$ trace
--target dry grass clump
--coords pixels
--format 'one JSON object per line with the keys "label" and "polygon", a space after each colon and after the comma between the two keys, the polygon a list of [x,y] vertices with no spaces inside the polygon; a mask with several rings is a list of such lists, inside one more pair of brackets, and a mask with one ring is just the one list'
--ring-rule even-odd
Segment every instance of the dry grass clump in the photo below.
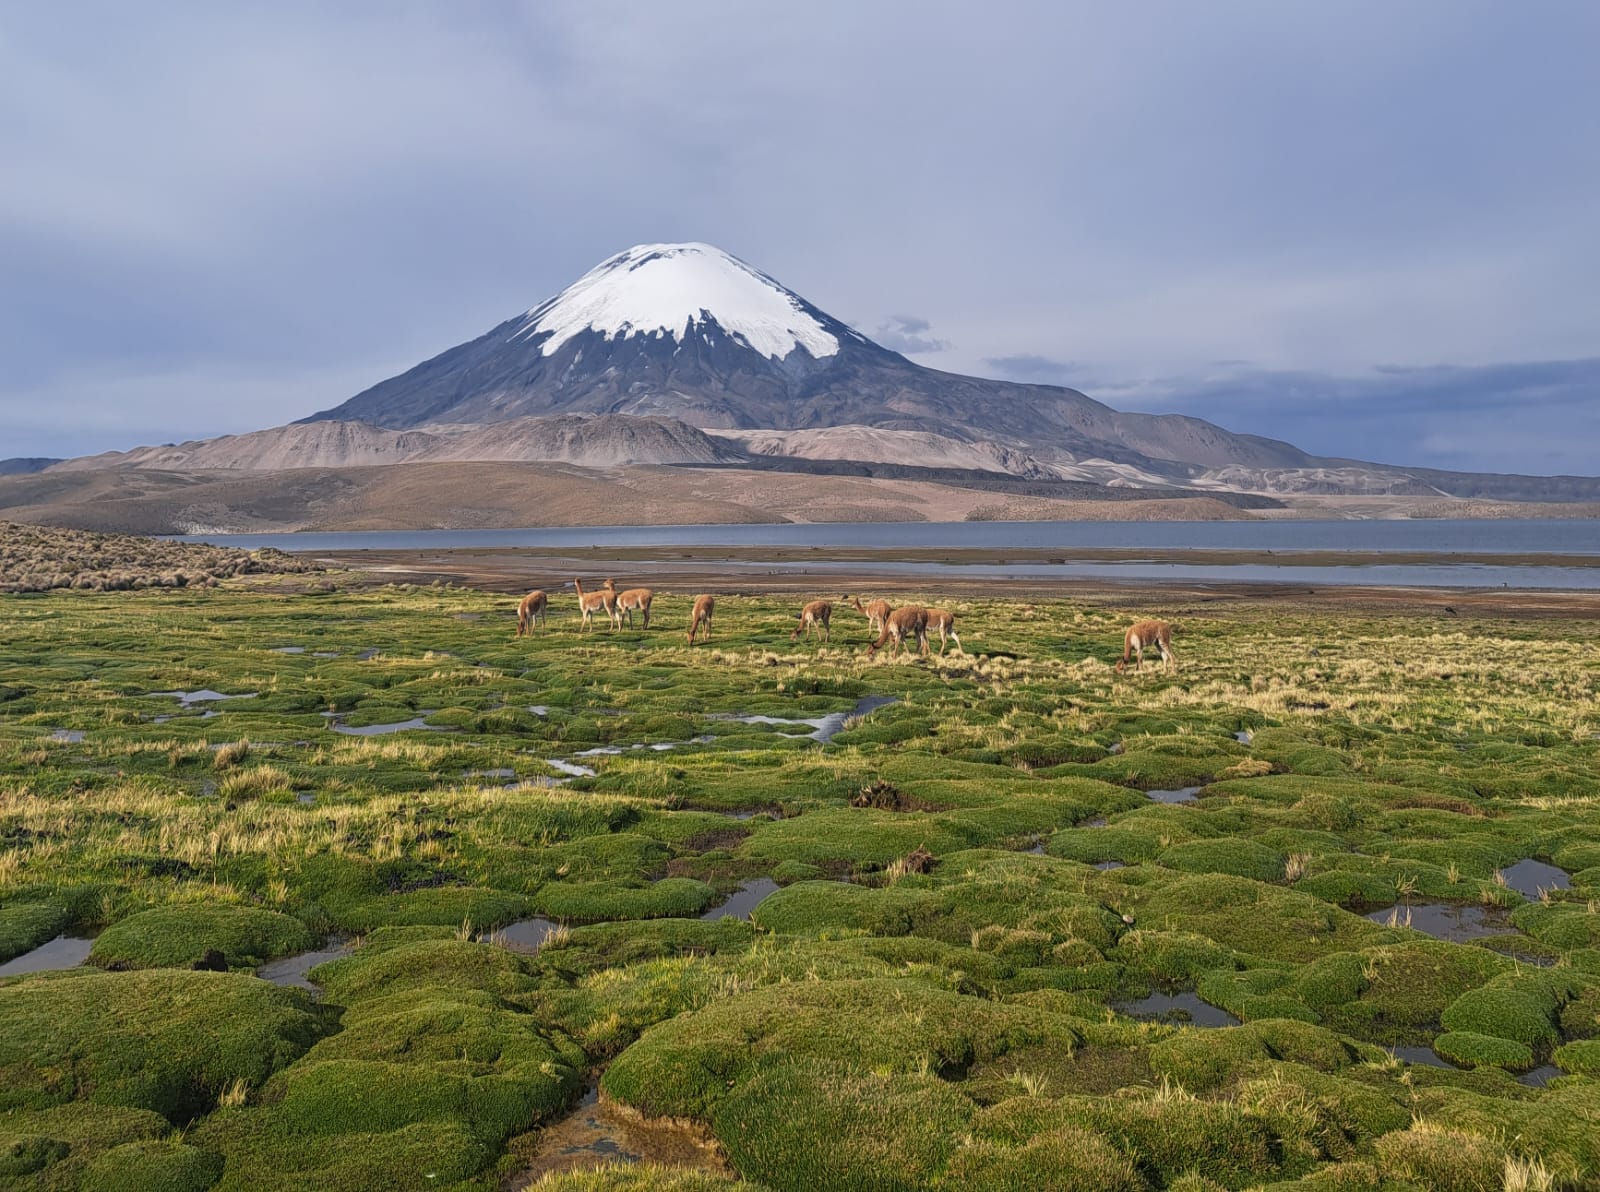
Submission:
{"label": "dry grass clump", "polygon": [[252,551],[128,535],[98,533],[0,522],[0,593],[34,592],[65,588],[98,591],[115,591],[154,588],[210,587],[225,579],[247,574],[280,574],[318,572],[322,567],[277,550]]}

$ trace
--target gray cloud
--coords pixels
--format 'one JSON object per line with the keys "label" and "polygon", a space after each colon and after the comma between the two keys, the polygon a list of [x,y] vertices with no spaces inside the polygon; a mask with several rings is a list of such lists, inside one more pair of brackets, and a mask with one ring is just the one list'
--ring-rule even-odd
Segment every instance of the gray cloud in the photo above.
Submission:
{"label": "gray cloud", "polygon": [[1025,353],[1008,356],[985,357],[982,362],[987,369],[999,374],[1002,378],[1033,383],[1068,384],[1067,378],[1079,370],[1079,366],[1067,361],[1061,361],[1038,355]]}
{"label": "gray cloud", "polygon": [[[88,0],[0,9],[0,360],[0,455],[67,452],[270,425],[309,413],[538,303],[609,254],[641,241],[699,239],[722,245],[829,311],[919,311],[905,351],[939,350],[941,368],[1023,377],[994,362],[1073,361],[1072,383],[1112,402],[1141,396],[1139,378],[1240,374],[1225,358],[1280,376],[1373,376],[1373,364],[1477,366],[1600,356],[1593,287],[1600,270],[1600,166],[1578,121],[1600,101],[1589,49],[1600,34],[1600,5],[1564,0],[1520,8],[1430,0],[1313,6],[1249,0],[1123,6],[1019,0],[990,20],[960,6],[829,1],[781,12],[720,0],[654,8],[607,0],[436,6],[416,0],[219,5],[190,0],[145,7]],[[1409,438],[1372,419],[1365,447],[1317,410],[1323,392],[1306,380],[1248,408],[1249,417],[1319,435],[1300,445],[1378,457],[1402,448],[1441,458],[1467,450],[1444,435]],[[1485,442],[1517,443],[1525,413],[1486,394],[1476,414]],[[1185,403],[1222,421],[1247,409],[1226,391],[1195,385]],[[1594,452],[1600,441],[1578,417],[1563,437]],[[1408,385],[1418,401],[1448,399],[1440,386]]]}
{"label": "gray cloud", "polygon": [[1357,376],[1244,368],[1207,376],[1177,376],[1092,386],[1094,394],[1123,409],[1194,414],[1228,427],[1289,441],[1320,454],[1460,470],[1594,475],[1595,445],[1600,442],[1600,358],[1475,366],[1383,366]]}
{"label": "gray cloud", "polygon": [[922,354],[940,352],[950,348],[948,341],[925,334],[931,330],[931,324],[927,319],[914,316],[893,315],[881,322],[872,334],[872,338],[882,346],[894,351],[906,354]]}

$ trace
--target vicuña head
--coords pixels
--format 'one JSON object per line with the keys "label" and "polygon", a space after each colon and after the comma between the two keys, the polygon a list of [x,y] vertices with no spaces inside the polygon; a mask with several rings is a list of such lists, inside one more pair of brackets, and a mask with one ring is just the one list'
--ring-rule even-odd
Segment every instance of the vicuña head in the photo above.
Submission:
{"label": "vicu\u00f1a head", "polygon": [[1158,620],[1149,619],[1138,621],[1125,632],[1123,654],[1115,669],[1119,672],[1125,672],[1130,655],[1136,657],[1135,670],[1142,670],[1142,653],[1145,648],[1157,648],[1167,670],[1175,669],[1176,659],[1171,643],[1173,629],[1169,623]]}

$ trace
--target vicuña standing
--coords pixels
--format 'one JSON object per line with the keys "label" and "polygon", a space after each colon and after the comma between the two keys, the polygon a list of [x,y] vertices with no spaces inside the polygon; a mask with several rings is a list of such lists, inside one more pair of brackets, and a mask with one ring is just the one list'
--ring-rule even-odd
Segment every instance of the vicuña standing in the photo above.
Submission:
{"label": "vicu\u00f1a standing", "polygon": [[[633,613],[636,609],[643,614],[643,628],[649,630],[653,592],[650,588],[635,588],[622,591],[616,595],[616,608],[619,624],[622,617],[626,616],[629,627],[633,626]],[[615,580],[607,579],[605,586],[608,590],[615,591]]]}
{"label": "vicu\u00f1a standing", "polygon": [[688,632],[688,643],[691,647],[695,642],[697,631],[703,627],[706,640],[710,637],[715,604],[714,596],[707,594],[697,596],[693,606],[691,622]]}
{"label": "vicu\u00f1a standing", "polygon": [[1125,671],[1131,653],[1136,659],[1135,670],[1142,669],[1142,653],[1145,648],[1154,648],[1158,650],[1164,664],[1168,670],[1175,668],[1176,658],[1171,644],[1172,626],[1166,622],[1152,619],[1135,622],[1125,633],[1123,655],[1116,667],[1117,672]]}
{"label": "vicu\u00f1a standing", "polygon": [[796,640],[804,631],[808,636],[813,632],[823,640],[831,642],[831,630],[830,626],[833,603],[826,600],[816,600],[806,604],[798,616],[799,623],[791,635],[791,641]]}
{"label": "vicu\u00f1a standing", "polygon": [[871,601],[864,605],[858,595],[851,600],[851,607],[860,612],[868,619],[871,629],[875,632],[882,633],[883,623],[891,610],[891,606],[886,600],[880,599]]}
{"label": "vicu\u00f1a standing", "polygon": [[618,619],[616,611],[616,596],[614,591],[605,587],[598,591],[586,593],[583,588],[581,579],[575,579],[572,584],[576,590],[580,604],[581,620],[580,632],[585,631],[592,627],[592,617],[595,612],[604,611],[613,628],[618,628]]}
{"label": "vicu\u00f1a standing", "polygon": [[547,620],[547,612],[548,598],[546,592],[541,589],[537,589],[528,593],[519,604],[517,612],[518,627],[517,632],[518,638],[525,635],[542,620]]}
{"label": "vicu\u00f1a standing", "polygon": [[955,629],[955,618],[953,613],[940,609],[927,609],[922,648],[927,653],[929,640],[935,631],[939,634],[941,641],[940,656],[944,655],[947,637],[955,642],[959,652],[964,655],[965,651]]}
{"label": "vicu\u00f1a standing", "polygon": [[906,641],[908,637],[914,640],[924,653],[927,649],[927,609],[917,606],[907,606],[893,610],[886,617],[879,637],[867,650],[869,657],[887,643],[892,643],[891,654],[897,654],[906,647]]}

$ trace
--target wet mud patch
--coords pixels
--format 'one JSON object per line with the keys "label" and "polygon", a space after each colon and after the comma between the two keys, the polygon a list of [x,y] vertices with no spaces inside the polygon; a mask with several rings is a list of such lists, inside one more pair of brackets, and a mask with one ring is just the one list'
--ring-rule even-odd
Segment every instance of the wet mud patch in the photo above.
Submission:
{"label": "wet mud patch", "polygon": [[898,812],[933,812],[946,809],[944,805],[934,803],[904,792],[892,783],[882,780],[863,786],[851,800],[851,807],[868,808]]}
{"label": "wet mud patch", "polygon": [[663,1166],[702,1170],[730,1176],[734,1174],[707,1133],[700,1128],[667,1120],[650,1120],[615,1102],[600,1098],[598,1088],[590,1088],[573,1111],[532,1136],[535,1148],[529,1164],[508,1183],[509,1189],[529,1189],[546,1175],[591,1169],[610,1164],[654,1163]]}

